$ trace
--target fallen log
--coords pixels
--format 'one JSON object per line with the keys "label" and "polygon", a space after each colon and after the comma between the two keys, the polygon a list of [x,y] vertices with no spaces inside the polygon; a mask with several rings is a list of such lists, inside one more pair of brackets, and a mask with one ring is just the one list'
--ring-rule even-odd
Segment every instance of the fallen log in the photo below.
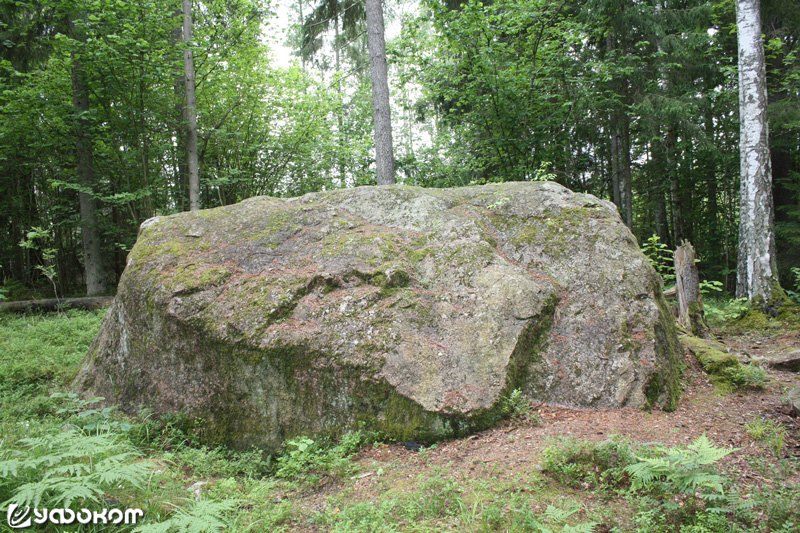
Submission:
{"label": "fallen log", "polygon": [[54,299],[28,300],[8,302],[0,302],[0,311],[6,310],[12,312],[41,311],[56,311],[68,308],[90,310],[108,307],[113,302],[114,296],[104,296],[102,297],[89,297]]}

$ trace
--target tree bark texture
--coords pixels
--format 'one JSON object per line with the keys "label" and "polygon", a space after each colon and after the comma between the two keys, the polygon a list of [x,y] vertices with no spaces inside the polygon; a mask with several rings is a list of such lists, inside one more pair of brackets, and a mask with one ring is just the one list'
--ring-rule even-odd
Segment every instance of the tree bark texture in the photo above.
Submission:
{"label": "tree bark texture", "polygon": [[736,0],[738,39],[740,132],[740,166],[741,170],[739,244],[736,296],[761,304],[765,309],[771,305],[773,286],[777,281],[772,186],[768,137],[766,78],[764,52],[761,28],[759,0]]}
{"label": "tree bark texture", "polygon": [[193,53],[190,47],[190,42],[192,38],[192,0],[182,0],[183,18],[184,64],[185,99],[186,151],[186,157],[189,187],[189,207],[191,211],[200,210],[200,190],[199,177],[197,121],[195,88],[196,90],[195,71],[193,61]]}
{"label": "tree bark texture", "polygon": [[377,185],[395,184],[395,177],[388,78],[385,48],[384,25],[382,6],[382,0],[366,0],[366,17],[370,70],[372,89],[376,155]]}
{"label": "tree bark texture", "polygon": [[699,282],[699,273],[696,263],[696,254],[690,242],[684,242],[684,244],[678,247],[674,253],[674,259],[678,305],[678,324],[682,327],[696,336],[704,338],[708,336],[708,326],[705,320],[702,299]]}
{"label": "tree bark texture", "polygon": [[622,152],[620,157],[621,169],[621,183],[623,191],[625,218],[626,225],[633,230],[632,184],[632,174],[631,170],[632,164],[630,152],[631,152],[630,133],[630,119],[624,112],[621,113],[622,127]]}
{"label": "tree bark texture", "polygon": [[[79,194],[79,202],[81,217],[81,230],[83,250],[85,284],[88,296],[98,296],[106,293],[106,287],[100,233],[98,226],[96,200],[90,191],[95,183],[93,163],[92,142],[89,122],[87,116],[90,110],[89,94],[84,77],[84,73],[80,60],[73,55],[71,77],[75,115],[76,165],[77,176],[81,187]],[[70,20],[70,30],[75,35],[75,24]]]}

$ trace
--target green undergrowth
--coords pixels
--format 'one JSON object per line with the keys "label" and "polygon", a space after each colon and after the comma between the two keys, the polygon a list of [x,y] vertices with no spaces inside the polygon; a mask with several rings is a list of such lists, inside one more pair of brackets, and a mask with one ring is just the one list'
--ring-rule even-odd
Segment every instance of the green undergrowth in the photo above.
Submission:
{"label": "green undergrowth", "polygon": [[780,332],[786,330],[792,331],[800,327],[800,305],[784,295],[782,290],[779,297],[779,303],[772,307],[770,314],[766,314],[756,306],[752,306],[746,299],[738,299],[722,297],[713,297],[704,299],[704,306],[705,316],[711,326],[721,332],[726,332],[736,334],[755,331],[769,331]]}
{"label": "green undergrowth", "polygon": [[[113,526],[115,531],[166,532],[197,531],[231,531],[434,532],[442,530],[552,532],[627,531],[650,532],[795,531],[800,521],[800,489],[791,481],[798,471],[796,462],[780,458],[780,428],[760,419],[747,423],[749,435],[777,452],[755,464],[772,483],[760,489],[739,487],[718,465],[727,451],[705,438],[675,449],[614,438],[597,443],[570,439],[553,440],[542,448],[530,448],[527,462],[506,465],[503,460],[464,460],[457,454],[447,454],[456,462],[444,463],[435,445],[411,452],[373,432],[356,431],[335,439],[300,435],[287,441],[278,455],[268,456],[257,450],[240,451],[204,446],[198,437],[205,421],[142,411],[137,417],[125,417],[96,398],[82,399],[68,390],[69,383],[98,328],[103,312],[72,311],[58,315],[0,316],[0,513],[10,504],[97,510],[106,508],[141,509],[144,514],[138,524]],[[503,399],[502,412],[517,424],[540,424],[527,398],[516,390]],[[108,526],[72,524],[69,531],[108,531]],[[511,431],[498,446],[526,445]]]}

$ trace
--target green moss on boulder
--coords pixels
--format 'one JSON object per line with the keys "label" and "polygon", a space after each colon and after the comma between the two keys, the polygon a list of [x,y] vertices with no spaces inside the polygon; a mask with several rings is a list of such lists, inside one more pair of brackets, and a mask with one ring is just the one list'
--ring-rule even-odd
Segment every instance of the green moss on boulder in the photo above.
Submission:
{"label": "green moss on boulder", "polygon": [[144,406],[201,420],[205,440],[244,448],[254,445],[273,452],[286,439],[301,434],[336,434],[359,427],[379,430],[396,439],[430,441],[461,435],[495,425],[502,416],[501,398],[517,388],[538,402],[587,408],[675,406],[680,389],[677,378],[681,368],[674,327],[662,299],[657,277],[611,203],[549,183],[510,183],[454,189],[423,189],[403,186],[369,187],[306,195],[295,199],[255,198],[218,209],[154,218],[143,224],[117,291],[117,297],[73,385],[87,395],[103,396],[131,413]]}

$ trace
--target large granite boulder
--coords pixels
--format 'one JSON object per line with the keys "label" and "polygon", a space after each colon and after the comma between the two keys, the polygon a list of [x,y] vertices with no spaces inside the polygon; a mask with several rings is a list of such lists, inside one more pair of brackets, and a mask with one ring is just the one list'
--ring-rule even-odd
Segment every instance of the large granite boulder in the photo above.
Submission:
{"label": "large granite boulder", "polygon": [[659,279],[611,203],[549,183],[509,183],[452,189],[426,189],[403,186],[366,187],[313,194],[291,199],[255,198],[230,206],[151,219],[143,223],[112,305],[73,385],[81,392],[104,397],[131,412],[141,407],[179,412],[202,419],[204,436],[210,441],[275,450],[283,440],[298,434],[338,433],[363,424],[399,439],[432,440],[486,428],[500,419],[501,398],[518,388],[540,403],[587,408],[673,408],[678,395],[679,352],[673,321],[663,301]]}

